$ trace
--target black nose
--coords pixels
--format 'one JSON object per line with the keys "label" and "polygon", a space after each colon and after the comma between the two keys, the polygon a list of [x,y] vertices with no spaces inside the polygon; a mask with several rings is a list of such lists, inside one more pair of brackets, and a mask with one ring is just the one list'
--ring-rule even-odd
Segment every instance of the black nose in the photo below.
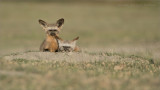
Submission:
{"label": "black nose", "polygon": [[50,33],[51,36],[55,36],[55,33]]}
{"label": "black nose", "polygon": [[59,31],[55,29],[49,29],[51,30],[47,30],[50,31]]}

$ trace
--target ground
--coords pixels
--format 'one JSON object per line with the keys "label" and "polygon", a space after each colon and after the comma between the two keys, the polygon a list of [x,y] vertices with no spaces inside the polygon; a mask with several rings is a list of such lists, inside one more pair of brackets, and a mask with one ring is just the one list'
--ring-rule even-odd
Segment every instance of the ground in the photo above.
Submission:
{"label": "ground", "polygon": [[[0,27],[0,90],[71,90],[107,90],[105,89],[114,90],[160,90],[160,45],[160,26],[160,19],[159,4],[125,4],[90,3],[55,3],[17,2],[0,2],[0,20],[1,18]],[[39,47],[45,36],[44,32],[38,23],[38,19],[42,19],[50,23],[54,22],[63,17],[65,20],[64,26],[60,34],[61,37],[69,40],[77,36],[80,37],[77,44],[81,47],[81,52],[59,53],[39,52]]]}

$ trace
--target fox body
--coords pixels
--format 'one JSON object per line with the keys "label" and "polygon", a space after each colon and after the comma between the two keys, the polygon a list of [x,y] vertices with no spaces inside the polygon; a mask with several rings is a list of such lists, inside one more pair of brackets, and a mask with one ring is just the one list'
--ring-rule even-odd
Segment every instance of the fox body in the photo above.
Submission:
{"label": "fox body", "polygon": [[56,38],[56,36],[58,36],[61,29],[64,23],[64,19],[62,18],[58,20],[57,20],[56,24],[49,24],[46,22],[42,20],[39,20],[39,23],[45,31],[46,35],[46,37],[44,41],[42,43],[40,47],[40,51],[44,51],[42,52],[46,51],[53,52],[57,52],[58,50],[58,42]]}

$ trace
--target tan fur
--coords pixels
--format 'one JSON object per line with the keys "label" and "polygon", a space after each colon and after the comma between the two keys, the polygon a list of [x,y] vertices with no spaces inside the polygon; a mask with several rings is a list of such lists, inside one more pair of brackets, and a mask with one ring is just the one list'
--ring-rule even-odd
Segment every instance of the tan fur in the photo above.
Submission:
{"label": "tan fur", "polygon": [[61,29],[64,22],[64,21],[63,17],[62,19],[60,19],[55,23],[57,24],[49,24],[42,20],[39,20],[39,22],[43,29],[45,30],[46,36],[45,40],[43,41],[40,47],[40,51],[41,51],[45,52],[43,51],[56,52],[58,49],[58,44],[57,40],[55,36],[58,36],[59,34],[60,29]]}
{"label": "tan fur", "polygon": [[40,47],[40,51],[47,51],[54,52],[58,50],[58,44],[56,38],[52,36],[47,36],[45,40],[43,42]]}
{"label": "tan fur", "polygon": [[75,52],[79,52],[80,50],[80,49],[77,45],[74,49]]}

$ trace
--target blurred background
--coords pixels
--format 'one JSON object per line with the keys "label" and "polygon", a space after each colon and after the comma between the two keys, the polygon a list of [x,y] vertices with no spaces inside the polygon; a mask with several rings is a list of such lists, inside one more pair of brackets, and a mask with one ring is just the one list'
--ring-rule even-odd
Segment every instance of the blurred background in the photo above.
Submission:
{"label": "blurred background", "polygon": [[45,38],[45,34],[38,22],[38,19],[42,19],[49,23],[54,23],[60,18],[64,18],[65,20],[64,26],[60,34],[61,37],[67,40],[73,39],[74,37],[79,36],[80,38],[78,42],[78,45],[83,48],[86,47],[105,47],[125,45],[147,45],[152,44],[152,45],[156,44],[160,42],[160,7],[159,0],[0,0],[0,55],[2,55],[20,49],[38,50],[40,45]]}

